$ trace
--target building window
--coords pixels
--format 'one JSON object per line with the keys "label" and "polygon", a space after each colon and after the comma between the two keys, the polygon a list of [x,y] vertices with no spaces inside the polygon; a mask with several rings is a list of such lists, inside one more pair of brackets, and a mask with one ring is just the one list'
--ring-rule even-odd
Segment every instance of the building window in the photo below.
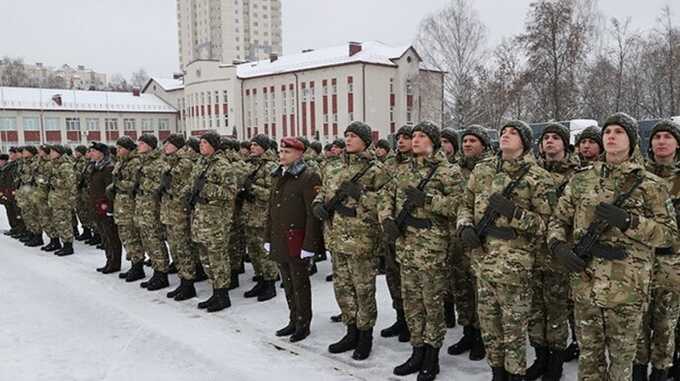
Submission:
{"label": "building window", "polygon": [[337,123],[338,121],[338,117],[337,113],[334,113],[333,116],[333,123]]}
{"label": "building window", "polygon": [[66,127],[67,131],[80,131],[80,118],[66,118]]}
{"label": "building window", "polygon": [[124,119],[124,130],[127,131],[131,131],[136,129],[136,123],[135,119]]}
{"label": "building window", "polygon": [[395,114],[394,116],[395,112],[394,114],[395,109],[394,106],[390,106],[390,122],[394,122],[395,120],[394,118]]}
{"label": "building window", "polygon": [[228,94],[226,90],[224,90],[223,93],[223,103],[227,103],[228,101],[228,97],[227,93]]}
{"label": "building window", "polygon": [[[152,128],[152,123],[151,119],[142,119],[142,129],[145,130],[151,130]],[[134,129],[134,122],[132,128]],[[126,126],[126,130],[128,130],[127,125]]]}
{"label": "building window", "polygon": [[3,118],[0,118],[0,130],[7,131],[12,131],[16,130],[16,118],[12,118],[7,117]]}
{"label": "building window", "polygon": [[166,131],[170,130],[170,124],[168,119],[159,119],[159,130],[162,131]]}
{"label": "building window", "polygon": [[395,94],[394,89],[394,78],[390,78],[390,84],[389,86],[390,94]]}
{"label": "building window", "polygon": [[[23,118],[23,127],[24,131],[39,130],[40,128],[38,122],[38,118]],[[13,118],[7,118],[10,119],[15,119]]]}
{"label": "building window", "polygon": [[413,85],[411,80],[407,80],[406,83],[406,91],[407,95],[413,95]]}
{"label": "building window", "polygon": [[105,127],[106,131],[118,131],[118,124],[117,126],[118,119],[108,118],[106,119],[105,120]]}
{"label": "building window", "polygon": [[86,119],[86,127],[88,131],[98,131],[99,129],[98,123],[98,119],[97,119],[90,118]]}
{"label": "building window", "polygon": [[411,125],[413,124],[412,117],[412,112],[409,108],[409,110],[407,110],[407,125]]}
{"label": "building window", "polygon": [[353,112],[349,112],[348,115],[348,120],[350,123],[354,121],[354,119]]}

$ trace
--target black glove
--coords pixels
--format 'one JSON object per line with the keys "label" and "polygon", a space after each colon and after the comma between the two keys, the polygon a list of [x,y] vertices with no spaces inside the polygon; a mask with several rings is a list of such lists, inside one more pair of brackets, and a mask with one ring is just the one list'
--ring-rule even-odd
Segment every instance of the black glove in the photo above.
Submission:
{"label": "black glove", "polygon": [[113,201],[115,199],[116,193],[116,188],[114,184],[112,183],[105,188],[105,194],[109,201]]}
{"label": "black glove", "polygon": [[346,181],[341,184],[339,188],[340,191],[348,196],[353,198],[357,200],[361,197],[362,191],[361,185],[352,182]]}
{"label": "black glove", "polygon": [[416,207],[423,207],[426,202],[426,193],[412,186],[405,189],[405,193],[407,197],[407,202],[411,204]]}
{"label": "black glove", "polygon": [[586,267],[586,263],[579,257],[574,252],[568,244],[564,242],[555,242],[551,247],[553,248],[551,250],[553,254],[565,268],[571,272],[575,272],[576,273],[584,271]]}
{"label": "black glove", "polygon": [[505,197],[499,193],[494,193],[489,199],[489,207],[501,215],[509,219],[512,219],[515,213],[516,207],[515,203],[511,200]]}
{"label": "black glove", "polygon": [[471,226],[467,226],[462,229],[460,235],[461,239],[466,247],[473,249],[481,247],[482,243],[475,229]]}
{"label": "black glove", "polygon": [[401,233],[396,223],[393,219],[389,218],[384,221],[382,225],[383,233],[383,239],[385,243],[393,244],[400,235]]}
{"label": "black glove", "polygon": [[617,228],[623,232],[627,230],[630,226],[630,214],[624,210],[618,207],[611,204],[605,203],[600,203],[596,208],[595,213],[596,217],[604,221],[609,225]]}
{"label": "black glove", "polygon": [[312,208],[313,215],[322,221],[328,220],[330,216],[328,211],[326,209],[322,203],[317,203],[313,205],[313,210]]}
{"label": "black glove", "polygon": [[172,180],[172,176],[169,171],[166,171],[162,173],[160,181],[160,188],[163,192],[167,192],[171,187]]}

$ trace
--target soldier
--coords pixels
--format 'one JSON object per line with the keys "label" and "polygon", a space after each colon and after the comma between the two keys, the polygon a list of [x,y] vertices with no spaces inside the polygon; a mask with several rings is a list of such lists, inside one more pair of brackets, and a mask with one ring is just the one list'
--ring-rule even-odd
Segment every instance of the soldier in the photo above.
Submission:
{"label": "soldier", "polygon": [[82,226],[83,230],[82,234],[75,237],[76,240],[81,241],[86,241],[91,239],[96,229],[94,227],[92,210],[89,209],[85,206],[90,205],[87,199],[89,191],[87,189],[86,172],[91,171],[90,165],[93,163],[87,156],[87,147],[80,145],[75,148],[75,158],[74,169],[77,177],[78,191],[75,213]]}
{"label": "soldier", "polygon": [[20,175],[20,186],[16,193],[18,205],[21,210],[21,215],[27,227],[27,233],[19,240],[26,245],[39,246],[43,244],[42,231],[39,215],[39,211],[34,196],[36,189],[36,179],[35,175],[37,165],[39,164],[38,151],[34,146],[24,146],[22,149],[22,159]]}
{"label": "soldier", "polygon": [[109,201],[113,202],[114,220],[118,228],[119,235],[126,251],[126,259],[131,262],[131,268],[126,272],[121,272],[118,277],[128,282],[133,282],[144,278],[144,250],[142,246],[140,232],[134,223],[135,209],[135,199],[134,195],[135,181],[142,164],[137,151],[137,145],[129,136],[122,136],[116,141],[117,155],[117,160],[112,173],[113,181],[107,188],[107,196]]}
{"label": "soldier", "polygon": [[4,203],[8,218],[10,230],[4,234],[17,239],[25,233],[26,227],[21,217],[21,212],[18,206],[16,198],[17,183],[19,182],[20,158],[20,154],[16,147],[10,147],[6,162],[1,168],[3,183],[3,193]]}
{"label": "soldier", "polygon": [[[39,213],[40,229],[45,232],[50,239],[49,243],[41,248],[41,250],[52,252],[62,248],[53,224],[53,211],[49,205],[49,196],[53,174],[50,154],[52,148],[48,145],[41,145],[38,149],[38,157],[34,174],[35,178],[36,184],[33,194],[35,204]],[[32,247],[41,245],[29,244],[27,246]]]}
{"label": "soldier", "polygon": [[[654,258],[653,247],[670,247],[678,233],[672,209],[667,202],[669,196],[666,187],[660,183],[659,179],[645,170],[642,164],[638,146],[638,121],[623,113],[616,113],[608,118],[603,126],[604,160],[576,174],[567,186],[550,221],[548,233],[548,243],[552,253],[571,273],[571,286],[575,304],[574,308],[581,354],[579,364],[579,380],[629,380],[636,349],[637,329],[630,327],[640,327],[644,308],[647,303]],[[586,240],[593,243],[580,252]]]}
{"label": "soldier", "polygon": [[320,171],[320,167],[317,159],[317,155],[315,151],[311,148],[309,140],[305,137],[299,136],[296,138],[301,142],[302,142],[305,148],[304,159],[309,169],[318,172]]}
{"label": "soldier", "polygon": [[534,252],[531,244],[544,237],[547,220],[550,214],[550,207],[547,201],[548,187],[551,182],[548,173],[538,166],[531,154],[532,135],[530,127],[523,121],[509,121],[501,128],[500,155],[476,165],[468,180],[464,201],[459,209],[458,222],[462,241],[471,251],[477,272],[479,318],[488,361],[492,369],[493,381],[510,380],[523,380],[526,369],[526,348],[527,324],[530,314],[531,296],[530,279],[534,261]]}
{"label": "soldier", "polygon": [[272,175],[273,181],[267,211],[264,240],[266,249],[279,264],[287,303],[290,312],[288,325],[276,332],[276,336],[290,336],[290,342],[301,341],[309,335],[312,316],[311,289],[309,278],[309,261],[322,245],[322,237],[321,223],[312,213],[312,202],[316,196],[321,183],[319,174],[308,169],[303,159],[304,145],[296,139],[291,137],[282,139],[279,155],[279,166]]}
{"label": "soldier", "polygon": [[601,131],[598,126],[590,126],[583,130],[576,138],[576,147],[578,155],[582,162],[586,165],[591,162],[598,160],[603,150]]}
{"label": "soldier", "polygon": [[434,380],[439,372],[439,352],[445,337],[444,299],[449,275],[447,247],[449,242],[449,219],[455,220],[458,198],[462,194],[460,170],[447,162],[446,154],[441,151],[441,140],[438,126],[426,121],[418,124],[412,131],[412,158],[407,165],[398,166],[392,180],[381,194],[379,214],[383,229],[385,241],[395,244],[397,259],[400,266],[404,314],[410,330],[412,353],[408,360],[394,369],[394,374],[401,376],[419,372],[418,381]]}
{"label": "soldier", "polygon": [[442,149],[447,158],[450,163],[454,163],[458,160],[459,146],[459,142],[458,133],[452,128],[444,128],[441,132]]}
{"label": "soldier", "polygon": [[[558,381],[562,375],[563,360],[569,334],[568,319],[568,304],[569,296],[568,277],[564,269],[550,254],[545,242],[543,240],[538,246],[531,279],[532,294],[531,313],[529,324],[529,338],[536,355],[536,361],[527,369],[526,380],[535,380],[542,376],[545,381]],[[568,128],[558,123],[549,123],[543,131],[539,141],[542,155],[538,164],[551,174],[552,180],[552,188],[548,200],[552,210],[557,206],[557,202],[568,182],[579,165],[578,161],[568,152],[570,133]]]}
{"label": "soldier", "polygon": [[157,138],[151,134],[142,134],[138,140],[137,152],[141,161],[141,166],[135,178],[133,193],[135,200],[135,208],[134,223],[140,234],[143,249],[149,257],[154,271],[153,275],[148,281],[142,282],[140,286],[150,291],[162,289],[169,286],[168,277],[169,259],[165,245],[160,217],[160,202],[161,174],[163,170],[163,166],[160,152],[157,148]]}
{"label": "soldier", "polygon": [[[655,253],[654,277],[652,283],[649,304],[643,316],[641,334],[638,339],[637,350],[633,367],[633,381],[647,380],[648,362],[652,362],[652,372],[649,380],[656,381],[661,380],[665,381],[668,375],[668,370],[673,363],[676,337],[676,327],[680,310],[680,295],[672,288],[667,287],[662,284],[663,276],[659,273],[664,267],[664,263],[668,263],[678,269],[678,253],[677,248],[656,248]],[[680,162],[680,125],[669,120],[663,120],[655,125],[651,132],[649,139],[649,160],[646,166],[647,170],[666,181],[671,191],[670,196],[677,208],[674,213],[680,213],[678,202],[680,198],[680,172],[677,167]]]}
{"label": "soldier", "polygon": [[108,274],[118,272],[121,267],[121,257],[122,245],[119,237],[118,230],[114,222],[112,205],[106,195],[106,189],[112,182],[112,174],[114,166],[111,160],[109,147],[105,144],[101,143],[93,142],[90,148],[89,155],[94,164],[92,169],[88,187],[90,194],[88,199],[90,208],[96,212],[94,212],[97,229],[100,233],[106,257],[106,262],[100,271],[104,274]]}
{"label": "soldier", "polygon": [[243,141],[239,143],[239,153],[241,157],[241,159],[245,161],[249,158],[250,154],[250,142],[248,141]]}
{"label": "soldier", "polygon": [[[448,329],[455,327],[456,318],[455,307],[455,282],[454,261],[457,256],[454,252],[463,250],[459,241],[455,236],[457,230],[455,220],[451,222],[451,235],[448,246],[448,266],[450,273],[446,278],[447,285],[446,292],[446,297],[444,301],[446,325]],[[451,127],[442,129],[441,134],[441,140],[442,150],[446,157],[448,162],[458,167],[457,163],[459,154],[459,142],[458,133]],[[456,169],[460,172],[460,167]]]}
{"label": "soldier", "polygon": [[377,159],[384,163],[387,158],[388,158],[390,153],[391,153],[391,147],[389,142],[385,139],[381,139],[376,142],[375,147],[375,154]]}
{"label": "soldier", "polygon": [[194,165],[192,174],[193,184],[191,193],[187,200],[187,206],[192,212],[191,239],[199,245],[199,251],[202,264],[208,269],[207,273],[212,281],[213,295],[208,299],[198,304],[198,308],[205,309],[209,312],[215,312],[230,307],[231,303],[228,292],[231,278],[230,258],[226,251],[228,225],[233,210],[236,191],[236,178],[233,173],[233,167],[217,153],[221,146],[219,134],[213,132],[209,132],[201,136],[200,144],[201,160]]}
{"label": "soldier", "polygon": [[245,235],[248,254],[258,280],[255,286],[244,294],[245,298],[257,297],[258,302],[269,300],[276,296],[275,280],[278,274],[277,264],[264,250],[263,228],[266,221],[267,206],[271,184],[271,175],[276,166],[270,146],[270,140],[266,135],[258,134],[251,141],[251,155],[247,163],[247,175],[241,177],[237,198],[243,201],[242,217],[245,227]]}
{"label": "soldier", "polygon": [[[458,242],[452,238],[454,246],[451,250],[450,263],[453,269],[454,289],[454,299],[458,316],[458,323],[463,326],[463,335],[459,341],[449,347],[447,351],[449,355],[460,355],[469,351],[469,359],[473,361],[481,361],[485,356],[485,350],[481,334],[477,309],[477,281],[473,270],[471,252]],[[471,125],[461,132],[462,154],[459,161],[464,183],[466,183],[477,164],[492,154],[489,137],[484,127],[476,125]]]}
{"label": "soldier", "polygon": [[[384,251],[385,253],[385,278],[392,301],[392,306],[396,313],[396,321],[390,326],[380,331],[381,337],[398,337],[399,342],[408,342],[410,338],[409,328],[406,322],[403,306],[401,291],[401,272],[393,243],[385,243]],[[390,175],[397,172],[400,166],[404,166],[408,167],[411,156],[412,127],[406,125],[399,128],[395,134],[395,138],[397,142],[397,153],[386,160],[384,166],[386,173]]]}
{"label": "soldier", "polygon": [[52,175],[49,181],[50,189],[48,196],[48,205],[51,212],[51,223],[53,227],[53,235],[58,242],[59,238],[63,244],[62,248],[55,251],[55,255],[60,256],[72,255],[74,253],[73,246],[72,212],[75,208],[76,188],[76,176],[73,165],[72,158],[66,155],[65,147],[61,145],[52,145],[50,151],[51,167]]}
{"label": "soldier", "polygon": [[355,349],[352,357],[356,360],[364,360],[371,354],[373,331],[377,315],[375,292],[375,280],[377,273],[377,259],[374,248],[378,237],[375,227],[377,220],[376,202],[377,190],[386,183],[381,163],[375,160],[368,149],[371,144],[371,128],[363,122],[353,122],[345,130],[345,153],[341,159],[327,165],[322,176],[323,185],[314,202],[314,215],[325,223],[324,231],[326,247],[333,254],[333,278],[336,300],[342,311],[342,321],[347,327],[346,335],[339,341],[330,345],[328,349],[330,353],[340,353]]}
{"label": "soldier", "polygon": [[160,221],[166,226],[167,238],[173,260],[177,267],[180,285],[165,296],[180,302],[197,296],[194,284],[199,264],[197,252],[195,246],[191,244],[190,217],[184,201],[191,191],[192,183],[191,175],[198,153],[187,144],[183,134],[171,134],[165,141],[163,147],[163,171],[161,177],[160,202]]}
{"label": "soldier", "polygon": [[[242,214],[244,200],[237,197],[234,206],[231,224],[228,225],[229,228],[228,235],[229,242],[227,250],[230,258],[231,272],[231,277],[229,291],[239,287],[239,274],[245,273],[246,247],[246,243],[245,222]],[[234,173],[237,179],[244,178],[247,174],[246,164],[240,152],[240,145],[237,140],[227,139],[222,139],[222,149],[218,154],[231,165],[235,172]],[[255,275],[252,280],[256,282],[260,279]]]}

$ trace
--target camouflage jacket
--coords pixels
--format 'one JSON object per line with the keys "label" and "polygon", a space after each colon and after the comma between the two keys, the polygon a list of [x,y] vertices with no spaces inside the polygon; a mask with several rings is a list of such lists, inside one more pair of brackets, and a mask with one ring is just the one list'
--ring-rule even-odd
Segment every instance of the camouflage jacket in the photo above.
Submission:
{"label": "camouflage jacket", "polygon": [[320,172],[321,168],[319,160],[319,156],[317,155],[315,151],[310,148],[308,148],[304,153],[303,158],[308,169],[318,173]]}
{"label": "camouflage jacket", "polygon": [[141,169],[138,173],[138,176],[135,180],[138,184],[137,194],[135,196],[137,201],[141,198],[156,198],[160,200],[160,187],[161,175],[164,169],[163,161],[159,150],[153,150],[144,154],[140,154],[141,164]]}
{"label": "camouflage jacket", "polygon": [[82,194],[87,193],[88,186],[88,182],[84,178],[86,175],[85,171],[88,167],[89,161],[86,157],[82,156],[76,159],[73,159],[74,172],[76,176],[76,184],[78,184],[78,192]]}
{"label": "camouflage jacket", "polygon": [[397,167],[392,179],[380,194],[378,214],[381,222],[389,218],[397,217],[406,201],[406,195],[405,190],[410,187],[416,188],[422,180],[426,178],[434,169],[434,173],[423,189],[427,196],[425,206],[414,209],[410,214],[413,218],[428,220],[432,223],[432,227],[423,229],[411,226],[407,226],[402,236],[396,240],[397,255],[400,263],[421,269],[441,269],[446,265],[447,251],[450,230],[449,221],[455,221],[457,209],[462,193],[462,180],[459,167],[449,163],[443,153],[440,151],[426,158],[414,158]]}
{"label": "camouflage jacket", "polygon": [[516,160],[510,161],[502,160],[499,154],[477,163],[468,180],[464,196],[458,211],[458,228],[478,224],[484,215],[491,195],[502,192],[508,183],[517,178],[527,165],[529,170],[521,179],[510,197],[517,207],[514,218],[509,219],[501,215],[495,222],[495,226],[502,228],[510,228],[515,231],[517,238],[510,240],[504,240],[493,237],[487,237],[481,250],[475,250],[474,264],[480,276],[489,281],[502,284],[521,285],[528,282],[534,263],[535,250],[538,243],[544,240],[547,223],[551,211],[547,199],[552,183],[549,174],[536,163],[530,153],[525,155]]}
{"label": "camouflage jacket", "polygon": [[52,164],[50,159],[38,157],[38,158],[34,163],[36,164],[34,170],[34,177],[36,185],[36,188],[45,198],[51,186],[52,168]]}
{"label": "camouflage jacket", "polygon": [[194,165],[192,172],[192,191],[199,180],[204,179],[204,184],[198,194],[198,201],[193,211],[193,227],[214,232],[217,226],[210,226],[220,220],[219,232],[227,234],[225,228],[231,221],[237,187],[237,178],[234,173],[233,166],[219,152],[207,157],[201,157]]}
{"label": "camouflage jacket", "polygon": [[55,193],[50,197],[55,197],[62,200],[73,199],[76,195],[76,189],[77,185],[73,162],[72,158],[63,154],[61,157],[51,160],[50,163],[51,174],[49,182],[50,186],[50,194]]}
{"label": "camouflage jacket", "polygon": [[113,178],[113,184],[116,190],[114,206],[114,219],[117,224],[131,224],[135,210],[135,204],[133,195],[132,195],[135,184],[135,180],[141,168],[141,161],[136,151],[132,151],[125,157],[119,159],[116,163],[112,172]]}
{"label": "camouflage jacket", "polygon": [[246,164],[247,170],[246,175],[241,177],[239,183],[240,187],[243,187],[247,177],[251,185],[249,190],[253,198],[243,200],[242,217],[246,225],[250,227],[264,227],[267,216],[267,207],[270,196],[270,191],[273,180],[271,174],[278,166],[271,150],[268,150],[260,157],[251,158]]}
{"label": "camouflage jacket", "polygon": [[19,174],[20,182],[22,186],[31,186],[35,185],[34,170],[35,172],[36,163],[39,159],[35,156],[30,158],[22,158],[20,163]]}
{"label": "camouflage jacket", "polygon": [[670,247],[674,238],[678,233],[676,223],[673,217],[666,187],[662,186],[659,178],[645,170],[641,163],[628,161],[617,165],[598,162],[576,173],[565,189],[549,224],[548,244],[553,245],[555,241],[575,242],[581,238],[595,218],[595,209],[600,202],[612,202],[618,194],[629,191],[638,177],[643,181],[622,206],[631,216],[631,227],[624,232],[612,227],[601,236],[600,243],[624,249],[628,254],[623,260],[610,260],[594,257],[587,265],[585,273],[571,274],[571,285],[575,300],[607,308],[622,305],[633,305],[640,306],[647,302],[654,256],[654,247]]}
{"label": "camouflage jacket", "polygon": [[379,229],[375,229],[378,222],[377,211],[378,192],[387,182],[381,163],[374,159],[368,151],[357,154],[344,154],[342,158],[328,163],[322,175],[322,186],[313,203],[326,203],[333,198],[342,183],[348,181],[358,173],[368,168],[358,183],[364,191],[358,201],[350,197],[343,202],[343,206],[356,210],[356,217],[346,216],[335,213],[332,219],[325,224],[324,235],[326,246],[332,253],[341,253],[355,255],[374,255],[379,236]]}
{"label": "camouflage jacket", "polygon": [[173,222],[176,215],[185,217],[189,214],[185,207],[185,199],[192,189],[192,173],[194,164],[197,160],[199,155],[189,147],[185,146],[171,155],[162,155],[162,176],[169,176],[170,180],[169,188],[164,190],[161,196],[160,215],[161,221],[165,224],[169,224]]}

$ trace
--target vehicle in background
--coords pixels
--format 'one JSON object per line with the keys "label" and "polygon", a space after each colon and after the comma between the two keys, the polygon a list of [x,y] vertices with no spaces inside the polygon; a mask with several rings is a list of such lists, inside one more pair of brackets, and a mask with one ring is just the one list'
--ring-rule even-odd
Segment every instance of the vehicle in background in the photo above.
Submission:
{"label": "vehicle in background", "polygon": [[[592,126],[598,126],[598,121],[591,119],[575,119],[571,120],[556,122],[566,127],[570,130],[570,145],[574,146],[577,135],[581,133],[585,128]],[[532,150],[537,157],[539,152],[538,142],[545,128],[550,122],[542,122],[540,123],[530,123],[534,140]]]}

